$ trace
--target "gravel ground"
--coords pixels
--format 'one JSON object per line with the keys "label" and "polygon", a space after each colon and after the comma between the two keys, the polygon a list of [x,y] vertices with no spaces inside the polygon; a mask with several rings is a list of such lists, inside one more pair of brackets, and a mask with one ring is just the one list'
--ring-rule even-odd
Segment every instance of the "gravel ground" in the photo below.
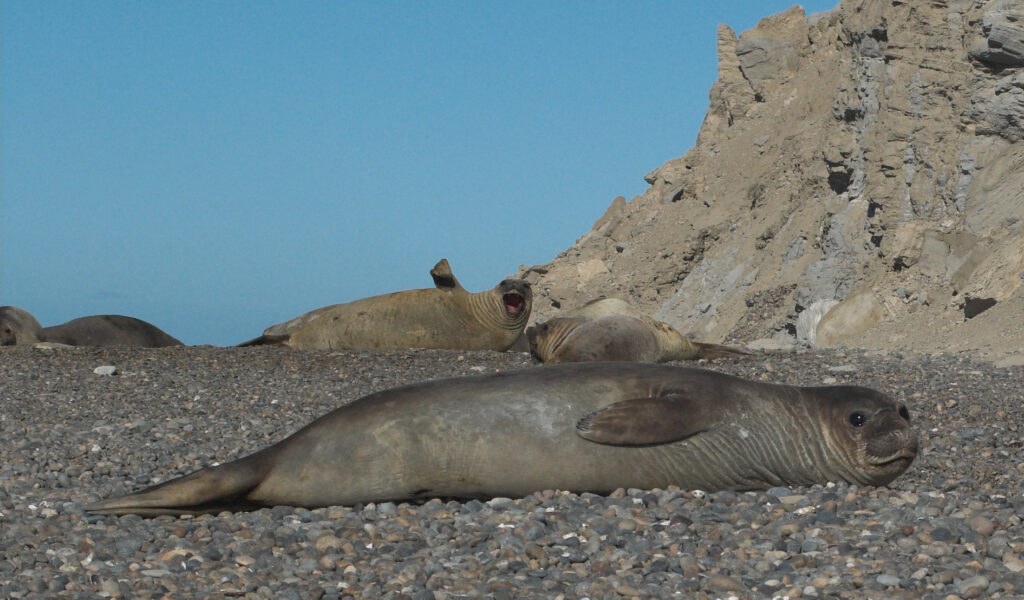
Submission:
{"label": "gravel ground", "polygon": [[[844,484],[743,493],[681,490],[620,490],[608,497],[546,490],[526,498],[367,505],[310,510],[287,507],[188,518],[86,515],[83,504],[250,453],[281,438],[334,407],[371,392],[423,379],[529,367],[527,355],[477,352],[415,351],[388,353],[301,352],[284,349],[191,347],[162,350],[0,348],[0,597],[7,598],[543,598],[1024,598],[1024,368],[1001,369],[961,357],[834,351],[719,360],[704,366],[760,380],[802,384],[853,383],[884,389],[908,404],[923,446],[918,460],[888,488],[862,488]],[[114,375],[95,374],[95,367],[116,366]]]}

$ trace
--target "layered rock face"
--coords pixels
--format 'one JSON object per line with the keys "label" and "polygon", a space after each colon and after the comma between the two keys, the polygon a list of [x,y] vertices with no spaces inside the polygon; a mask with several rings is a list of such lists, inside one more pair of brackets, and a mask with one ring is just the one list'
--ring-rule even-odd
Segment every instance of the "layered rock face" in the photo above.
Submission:
{"label": "layered rock face", "polygon": [[[658,318],[703,340],[737,342],[772,339],[777,343],[971,350],[966,331],[999,326],[1024,330],[1024,64],[1024,4],[1018,0],[923,2],[892,0],[845,0],[831,12],[806,16],[798,6],[764,20],[738,38],[726,25],[718,30],[719,75],[695,147],[645,176],[651,188],[629,202],[617,197],[591,231],[548,264],[521,268],[520,275],[534,284],[534,315],[541,321],[599,295],[627,297]],[[983,343],[990,346],[1024,344],[1024,335]],[[918,339],[913,329],[926,329],[930,337]]]}

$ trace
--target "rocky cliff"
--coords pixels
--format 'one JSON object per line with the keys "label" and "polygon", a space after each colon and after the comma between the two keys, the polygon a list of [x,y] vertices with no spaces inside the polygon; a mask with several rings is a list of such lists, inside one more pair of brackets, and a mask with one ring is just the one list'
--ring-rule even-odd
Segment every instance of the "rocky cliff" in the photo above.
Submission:
{"label": "rocky cliff", "polygon": [[718,28],[718,79],[710,91],[710,105],[694,148],[647,174],[648,191],[630,201],[617,197],[589,232],[548,264],[520,268],[520,275],[535,284],[535,319],[542,320],[601,294],[626,298],[698,340],[768,347],[807,344],[972,352],[1013,365],[1024,359],[1024,3],[1020,0],[844,0],[833,11],[807,16],[799,6],[765,19],[738,37],[727,25]]}

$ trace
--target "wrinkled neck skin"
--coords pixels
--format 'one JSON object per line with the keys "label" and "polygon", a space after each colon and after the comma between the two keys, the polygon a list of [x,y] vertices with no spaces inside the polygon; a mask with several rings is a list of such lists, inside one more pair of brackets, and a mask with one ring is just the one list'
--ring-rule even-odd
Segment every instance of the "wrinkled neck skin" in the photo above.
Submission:
{"label": "wrinkled neck skin", "polygon": [[546,331],[538,331],[535,353],[540,360],[544,363],[556,360],[558,351],[575,328],[566,326],[549,326]]}
{"label": "wrinkled neck skin", "polygon": [[[815,415],[814,422],[819,426],[821,445],[830,458],[827,463],[831,468],[822,472],[831,481],[843,480],[860,485],[884,485],[896,478],[901,471],[888,476],[878,473],[872,473],[865,470],[865,464],[869,455],[867,451],[868,442],[862,439],[843,435],[835,429],[835,424],[845,422],[843,416],[836,414],[836,408],[824,399],[816,388],[800,388],[800,393],[807,400],[801,404],[807,405],[807,410]],[[893,430],[888,435],[900,438],[907,430]]]}
{"label": "wrinkled neck skin", "polygon": [[466,304],[473,317],[488,328],[507,332],[508,341],[507,345],[511,346],[522,332],[526,325],[530,312],[525,305],[515,317],[508,316],[502,296],[498,291],[492,290],[476,293],[470,293],[460,289],[449,293],[462,294],[466,295]]}
{"label": "wrinkled neck skin", "polygon": [[832,433],[832,420],[824,404],[807,388],[779,385],[776,390],[781,399],[768,410],[757,410],[757,421],[749,426],[761,428],[761,436],[746,435],[743,430],[735,432],[732,441],[736,446],[748,446],[747,451],[735,453],[741,456],[761,456],[757,469],[763,469],[761,485],[805,485],[829,481],[844,481],[861,484],[871,483],[850,454],[846,445]]}
{"label": "wrinkled neck skin", "polygon": [[705,431],[675,443],[638,449],[643,459],[635,461],[638,473],[658,473],[648,478],[657,482],[659,477],[683,488],[706,489],[758,490],[778,486],[812,485],[832,481],[859,482],[862,478],[851,469],[834,467],[837,462],[836,451],[824,440],[822,422],[814,404],[803,399],[801,387],[775,385],[770,397],[764,391],[765,384],[751,382],[730,389],[730,398],[723,398],[722,410],[729,412]]}

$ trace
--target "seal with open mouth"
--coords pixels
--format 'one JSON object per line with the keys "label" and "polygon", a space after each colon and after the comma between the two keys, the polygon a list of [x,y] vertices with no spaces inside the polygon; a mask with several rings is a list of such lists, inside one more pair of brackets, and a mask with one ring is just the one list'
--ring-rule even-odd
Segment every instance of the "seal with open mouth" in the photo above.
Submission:
{"label": "seal with open mouth", "polygon": [[529,283],[519,279],[506,279],[490,290],[474,293],[466,291],[454,276],[447,260],[442,258],[430,271],[435,288],[400,291],[321,308],[266,329],[261,337],[239,345],[278,345],[306,349],[378,350],[417,348],[506,351],[521,337],[528,320],[532,304],[532,292]]}
{"label": "seal with open mouth", "polygon": [[115,514],[182,514],[277,505],[320,506],[432,498],[521,497],[545,488],[605,494],[619,488],[664,488],[670,485],[709,491],[728,489],[743,490],[844,481],[862,485],[886,485],[906,470],[917,454],[918,442],[906,407],[874,389],[852,386],[804,387],[757,382],[698,368],[630,362],[558,364],[485,375],[427,381],[370,394],[330,412],[284,440],[239,460],[201,470],[139,492],[87,505],[87,511]]}

